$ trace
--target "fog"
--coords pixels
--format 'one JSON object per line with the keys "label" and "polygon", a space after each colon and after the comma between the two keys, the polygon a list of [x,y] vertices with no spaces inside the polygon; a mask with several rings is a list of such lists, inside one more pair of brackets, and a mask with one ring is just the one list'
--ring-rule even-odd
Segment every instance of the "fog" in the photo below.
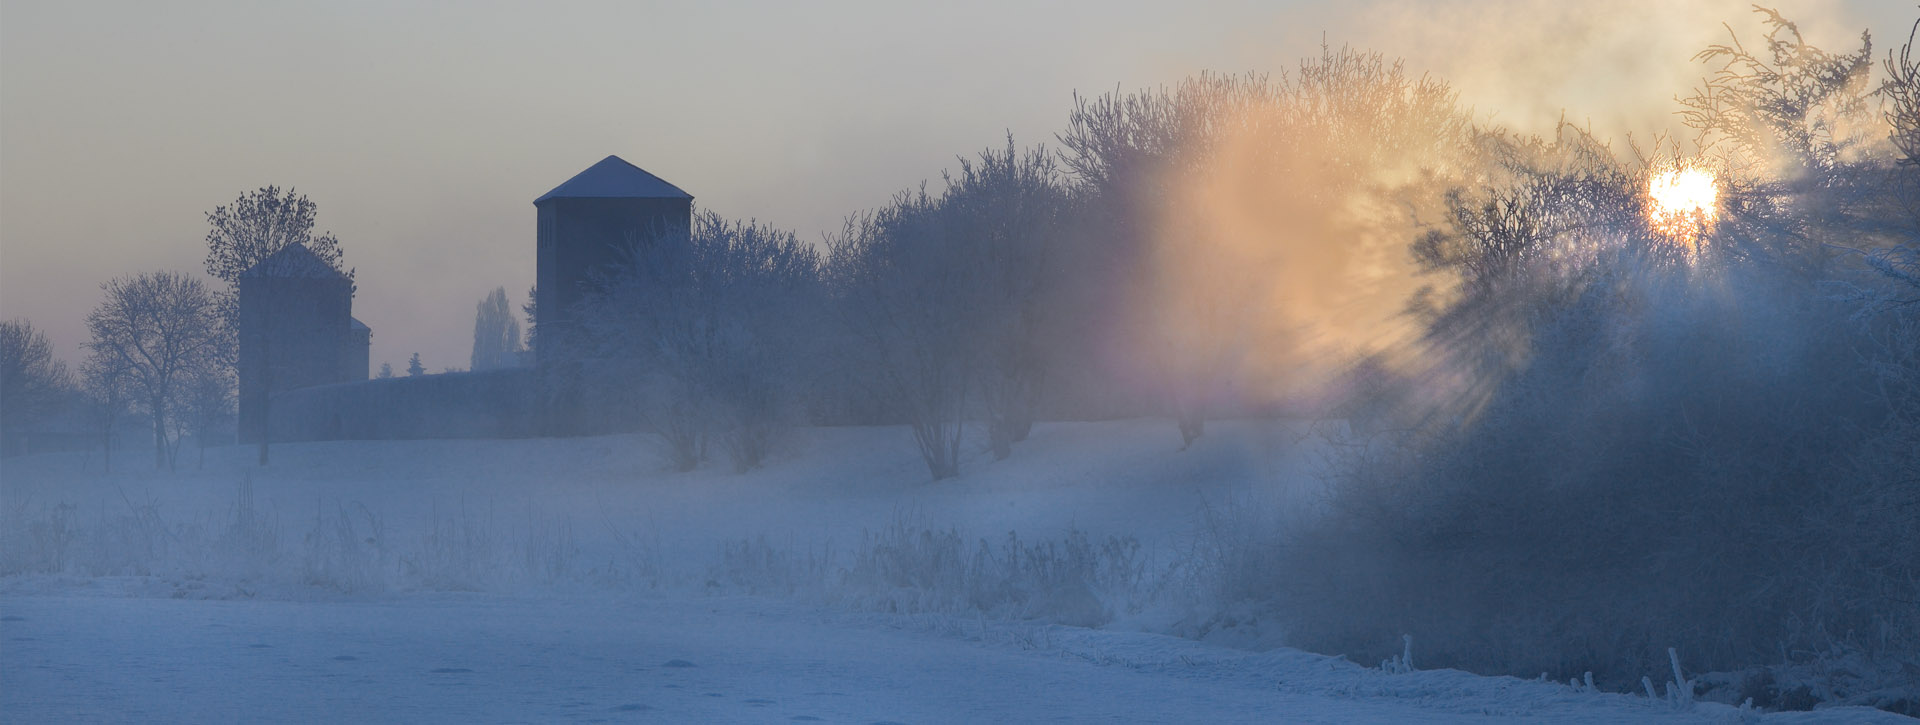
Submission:
{"label": "fog", "polygon": [[[0,19],[0,236],[0,471],[1,714],[10,719],[547,720],[596,714],[690,721],[1355,720],[1758,721],[1809,708],[1843,720],[1920,714],[1920,100],[1916,9],[1862,2],[1728,3],[1373,2],[1161,9],[1127,5],[651,9],[611,4],[458,8],[342,4],[320,8],[9,5]],[[257,669],[272,688],[220,686]]]}

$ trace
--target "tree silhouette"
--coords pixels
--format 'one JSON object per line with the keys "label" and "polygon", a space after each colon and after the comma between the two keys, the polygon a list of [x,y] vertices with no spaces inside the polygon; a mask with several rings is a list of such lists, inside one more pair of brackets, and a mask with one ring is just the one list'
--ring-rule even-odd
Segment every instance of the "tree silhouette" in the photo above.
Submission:
{"label": "tree silhouette", "polygon": [[342,255],[337,238],[329,232],[313,234],[317,205],[290,187],[283,192],[276,186],[267,186],[242,195],[231,204],[217,207],[206,215],[210,228],[206,238],[207,246],[206,269],[210,275],[229,283],[235,282],[241,273],[289,245],[301,243],[322,260],[337,268],[341,267]]}

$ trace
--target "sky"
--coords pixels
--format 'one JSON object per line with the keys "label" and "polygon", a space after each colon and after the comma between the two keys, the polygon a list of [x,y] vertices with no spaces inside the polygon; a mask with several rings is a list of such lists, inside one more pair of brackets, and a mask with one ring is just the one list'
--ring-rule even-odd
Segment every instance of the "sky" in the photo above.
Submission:
{"label": "sky", "polygon": [[[372,361],[401,368],[416,351],[430,370],[468,366],[475,303],[497,286],[521,302],[535,277],[534,198],[611,153],[685,188],[704,209],[775,224],[817,242],[845,218],[957,165],[955,159],[1004,142],[1049,143],[1065,125],[1074,97],[1164,85],[1204,70],[1283,72],[1326,42],[1380,51],[1450,81],[1481,117],[1538,132],[1564,117],[1617,139],[1675,132],[1674,103],[1712,69],[1688,59],[1735,28],[1751,47],[1759,38],[1749,4],[1728,0],[1632,0],[1583,4],[1547,0],[1383,0],[1231,2],[710,3],[572,2],[0,2],[0,318],[27,318],[49,335],[61,357],[76,363],[104,281],[155,269],[202,273],[206,212],[262,185],[293,187],[318,204],[318,229],[335,232],[359,286],[353,314],[374,329]],[[1776,4],[1822,48],[1849,48],[1871,29],[1878,57],[1905,40],[1920,9],[1910,0],[1781,0]]]}

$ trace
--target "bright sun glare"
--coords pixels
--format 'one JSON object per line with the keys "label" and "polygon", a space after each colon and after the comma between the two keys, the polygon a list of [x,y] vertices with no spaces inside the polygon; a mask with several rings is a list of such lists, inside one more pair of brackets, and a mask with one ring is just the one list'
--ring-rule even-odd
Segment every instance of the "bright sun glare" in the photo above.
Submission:
{"label": "bright sun glare", "polygon": [[1699,241],[1711,228],[1717,218],[1717,186],[1712,172],[1696,167],[1685,167],[1654,174],[1650,179],[1648,193],[1652,203],[1649,207],[1649,225],[1653,230],[1685,247],[1690,254],[1697,252]]}

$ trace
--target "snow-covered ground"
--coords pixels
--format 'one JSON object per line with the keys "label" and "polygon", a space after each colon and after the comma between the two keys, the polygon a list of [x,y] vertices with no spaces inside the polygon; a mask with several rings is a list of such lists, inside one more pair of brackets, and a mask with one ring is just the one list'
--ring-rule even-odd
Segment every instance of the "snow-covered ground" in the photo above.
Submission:
{"label": "snow-covered ground", "polygon": [[[1193,617],[1169,567],[1234,502],[1311,503],[1315,440],[1301,423],[1218,423],[1189,451],[1164,421],[1042,425],[1007,462],[974,457],[958,480],[929,482],[903,428],[803,430],[767,469],[737,476],[718,464],[687,475],[667,472],[645,438],[623,436],[565,440],[336,442],[276,446],[265,470],[244,446],[210,451],[205,469],[158,474],[134,452],[122,452],[112,475],[84,455],[9,459],[0,473],[0,721],[125,721],[550,722],[554,721],[881,722],[1081,721],[1202,722],[1720,722],[1750,719],[1725,705],[1677,706],[1643,697],[1586,692],[1562,684],[1432,671],[1392,673],[1284,648],[1244,649],[1164,635]],[[1052,546],[1078,535],[1091,542],[1138,541],[1131,574],[1100,575],[1101,587],[983,598],[981,586],[1046,588],[1046,577],[947,579],[956,552],[1024,551],[1051,567],[1072,558]],[[1763,717],[1780,722],[1892,722],[1898,717],[1862,708]]]}

